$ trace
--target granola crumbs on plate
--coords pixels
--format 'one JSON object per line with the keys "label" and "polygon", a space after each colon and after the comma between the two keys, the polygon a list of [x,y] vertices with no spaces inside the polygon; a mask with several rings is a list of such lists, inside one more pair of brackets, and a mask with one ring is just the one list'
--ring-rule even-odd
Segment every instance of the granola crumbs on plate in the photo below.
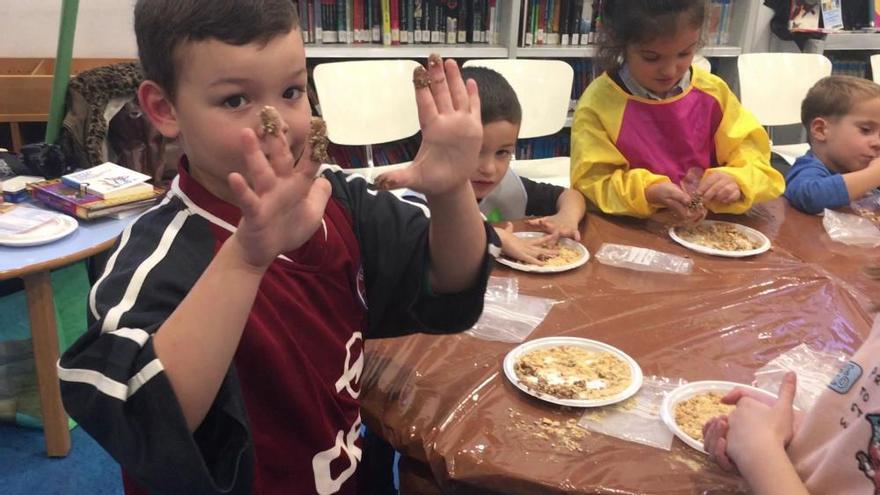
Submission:
{"label": "granola crumbs on plate", "polygon": [[687,435],[696,440],[703,441],[702,429],[704,424],[712,418],[721,415],[728,414],[734,410],[735,406],[720,403],[724,394],[717,392],[708,392],[695,395],[686,400],[676,403],[674,410],[675,422]]}
{"label": "granola crumbs on plate", "polygon": [[747,251],[759,248],[762,244],[760,241],[753,239],[734,225],[726,223],[705,223],[690,227],[679,227],[675,230],[678,236],[687,241],[707,247],[724,251]]}
{"label": "granola crumbs on plate", "polygon": [[574,346],[556,346],[537,349],[522,355],[514,366],[514,370],[521,383],[534,391],[547,394],[560,399],[589,400],[604,399],[618,394],[627,388],[632,382],[632,371],[628,363],[611,353],[599,351],[592,351]]}

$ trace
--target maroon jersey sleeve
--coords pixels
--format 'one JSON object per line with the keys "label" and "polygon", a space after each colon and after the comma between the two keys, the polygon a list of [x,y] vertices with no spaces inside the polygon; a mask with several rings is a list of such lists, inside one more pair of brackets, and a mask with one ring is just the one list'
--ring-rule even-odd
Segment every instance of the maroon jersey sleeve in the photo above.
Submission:
{"label": "maroon jersey sleeve", "polygon": [[430,258],[428,244],[429,211],[425,205],[400,199],[388,192],[376,191],[361,176],[349,176],[340,171],[325,171],[324,176],[333,184],[333,196],[349,211],[363,260],[369,319],[368,337],[391,337],[415,332],[448,333],[466,330],[474,324],[482,312],[484,292],[494,257],[500,253],[500,242],[491,226],[486,223],[487,244],[486,253],[480,273],[474,284],[464,291],[453,294],[431,294],[427,280]]}

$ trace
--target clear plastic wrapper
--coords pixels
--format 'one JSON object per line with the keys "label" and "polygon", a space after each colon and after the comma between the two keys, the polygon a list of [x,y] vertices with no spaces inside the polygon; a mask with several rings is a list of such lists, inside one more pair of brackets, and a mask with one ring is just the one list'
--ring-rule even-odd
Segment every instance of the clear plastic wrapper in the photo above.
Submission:
{"label": "clear plastic wrapper", "polygon": [[824,209],[823,225],[830,238],[834,241],[850,245],[865,247],[875,247],[880,246],[880,229],[869,219],[862,216],[839,212],[827,209]]}
{"label": "clear plastic wrapper", "polygon": [[850,207],[856,214],[870,221],[876,225],[880,226],[880,193],[875,192],[864,196],[855,201],[851,202]]}
{"label": "clear plastic wrapper", "polygon": [[655,376],[644,377],[642,386],[635,395],[620,403],[600,408],[587,409],[577,424],[590,431],[670,451],[673,441],[673,434],[660,418],[660,409],[666,394],[687,382],[682,380]]}
{"label": "clear plastic wrapper", "polygon": [[818,397],[828,386],[848,357],[844,352],[832,353],[814,350],[805,344],[801,344],[781,354],[756,371],[753,384],[757,387],[774,393],[778,392],[783,376],[790,371],[794,371],[797,375],[797,391],[793,405],[804,412],[809,411]]}
{"label": "clear plastic wrapper", "polygon": [[490,277],[487,287],[484,302],[484,309],[479,321],[466,333],[480,339],[512,343],[522,343],[544,319],[555,301],[549,299],[519,294],[517,278],[508,277]]}
{"label": "clear plastic wrapper", "polygon": [[596,259],[603,264],[641,271],[682,274],[691,274],[693,267],[693,261],[687,258],[682,257],[646,248],[633,246],[609,243],[603,243],[595,255]]}

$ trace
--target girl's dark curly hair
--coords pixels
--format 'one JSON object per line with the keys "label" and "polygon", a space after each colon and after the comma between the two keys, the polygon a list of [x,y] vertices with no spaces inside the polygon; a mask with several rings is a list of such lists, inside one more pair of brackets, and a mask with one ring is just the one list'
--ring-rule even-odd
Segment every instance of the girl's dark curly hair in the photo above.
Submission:
{"label": "girl's dark curly hair", "polygon": [[674,35],[679,25],[679,20],[684,14],[684,21],[690,26],[703,29],[707,16],[706,0],[606,0],[601,16],[602,24],[599,43],[598,58],[601,68],[610,71],[614,71],[620,68],[626,48],[629,44],[649,42],[662,36]]}

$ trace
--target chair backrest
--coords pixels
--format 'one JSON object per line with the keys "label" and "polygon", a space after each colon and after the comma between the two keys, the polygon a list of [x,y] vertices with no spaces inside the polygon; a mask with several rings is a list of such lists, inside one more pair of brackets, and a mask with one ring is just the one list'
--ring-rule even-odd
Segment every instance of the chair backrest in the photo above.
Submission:
{"label": "chair backrest", "polygon": [[873,81],[876,83],[880,84],[880,54],[871,55],[870,59]]}
{"label": "chair backrest", "polygon": [[567,62],[556,60],[507,59],[478,59],[465,62],[464,67],[485,67],[493,69],[505,77],[514,90],[522,108],[522,121],[518,138],[530,138],[554,134],[563,128],[569,111],[574,73],[572,68]]}
{"label": "chair backrest", "polygon": [[761,124],[767,126],[799,124],[801,103],[808,91],[818,80],[831,74],[832,65],[829,59],[822,55],[816,54],[788,53],[748,53],[738,57],[738,68],[742,105],[753,113]]}
{"label": "chair backrest", "polygon": [[709,60],[705,57],[700,54],[695,55],[693,60],[692,65],[700,68],[708,72],[711,72],[711,64]]}
{"label": "chair backrest", "polygon": [[325,63],[316,66],[313,75],[322,115],[327,124],[328,138],[335,143],[345,145],[367,145],[389,142],[412,136],[419,130],[418,114],[412,80],[414,69],[420,64],[411,60],[367,60]]}

